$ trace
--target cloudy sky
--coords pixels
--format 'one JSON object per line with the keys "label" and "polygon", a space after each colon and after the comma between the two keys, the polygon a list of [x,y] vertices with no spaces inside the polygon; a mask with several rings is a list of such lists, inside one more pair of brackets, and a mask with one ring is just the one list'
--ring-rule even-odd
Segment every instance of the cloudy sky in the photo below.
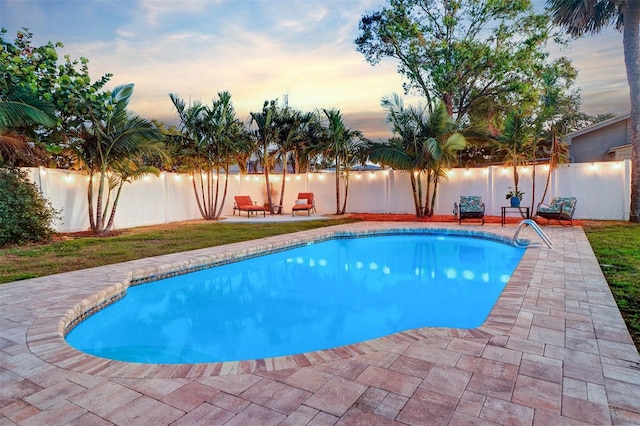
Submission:
{"label": "cloudy sky", "polygon": [[[90,60],[89,67],[93,81],[106,73],[114,74],[108,87],[134,82],[135,89],[130,108],[145,117],[176,123],[175,112],[167,94],[174,93],[188,101],[198,99],[209,105],[219,91],[230,91],[239,119],[247,120],[250,112],[261,110],[263,101],[288,96],[290,105],[306,111],[322,108],[339,108],[349,126],[363,131],[368,138],[388,138],[389,132],[380,103],[381,97],[392,92],[402,93],[401,80],[391,59],[371,67],[355,49],[359,18],[366,12],[377,10],[386,0],[198,0],[167,1],[153,0],[0,0],[0,26],[8,30],[6,39],[13,41],[18,30],[26,26],[34,35],[34,45],[60,41],[66,46],[60,51],[76,59],[83,56]],[[613,30],[577,41],[561,54],[571,58],[580,72],[578,82],[583,98],[583,111],[592,114],[609,112],[628,113],[629,96],[624,66],[621,35]],[[415,99],[407,98],[406,103],[418,103]]]}

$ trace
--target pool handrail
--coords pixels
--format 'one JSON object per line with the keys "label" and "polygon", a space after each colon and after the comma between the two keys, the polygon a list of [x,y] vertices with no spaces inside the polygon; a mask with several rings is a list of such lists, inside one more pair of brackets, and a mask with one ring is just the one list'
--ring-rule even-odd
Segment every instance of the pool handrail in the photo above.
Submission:
{"label": "pool handrail", "polygon": [[551,241],[542,230],[534,220],[530,219],[523,219],[518,225],[515,232],[512,240],[513,244],[517,247],[526,247],[528,244],[524,241],[518,239],[519,231],[525,226],[530,226],[546,244],[549,249],[553,249],[553,245]]}

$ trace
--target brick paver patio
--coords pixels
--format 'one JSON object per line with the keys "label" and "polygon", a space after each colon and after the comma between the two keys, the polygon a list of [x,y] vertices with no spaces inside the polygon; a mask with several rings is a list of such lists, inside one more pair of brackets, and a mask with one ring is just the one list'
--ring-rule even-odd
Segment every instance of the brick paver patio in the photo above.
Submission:
{"label": "brick paver patio", "polygon": [[[336,230],[362,231],[392,228],[442,228],[446,225],[362,222],[239,244],[165,256],[0,285],[0,425],[120,424],[179,425],[346,425],[529,424],[540,425],[607,424],[640,424],[640,359],[581,227],[543,227],[556,248],[549,250],[545,246],[529,248],[485,324],[474,330],[427,328],[413,330],[341,348],[288,357],[242,362],[183,365],[149,365],[109,361],[83,354],[66,345],[61,330],[79,312],[75,305],[109,298],[115,285],[172,269],[167,266],[185,268],[235,253],[248,253],[320,237]],[[514,226],[463,224],[447,224],[445,228],[487,232],[512,237]],[[540,242],[529,228],[520,235]]]}

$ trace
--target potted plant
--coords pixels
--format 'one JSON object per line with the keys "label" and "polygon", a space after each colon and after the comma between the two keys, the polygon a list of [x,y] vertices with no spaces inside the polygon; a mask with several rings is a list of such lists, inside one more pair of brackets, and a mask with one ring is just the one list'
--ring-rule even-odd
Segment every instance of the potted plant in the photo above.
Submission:
{"label": "potted plant", "polygon": [[521,201],[524,194],[523,192],[516,189],[515,190],[510,187],[509,186],[509,190],[505,198],[510,201],[511,205],[511,207],[519,207]]}

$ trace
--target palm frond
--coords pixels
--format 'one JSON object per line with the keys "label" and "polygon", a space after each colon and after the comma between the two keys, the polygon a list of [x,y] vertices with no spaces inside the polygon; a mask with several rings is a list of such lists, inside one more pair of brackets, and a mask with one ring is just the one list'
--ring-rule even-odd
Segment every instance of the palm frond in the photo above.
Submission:
{"label": "palm frond", "polygon": [[0,129],[20,127],[28,127],[34,125],[39,125],[51,127],[56,125],[56,120],[54,116],[54,109],[52,105],[41,100],[36,96],[23,90],[14,90],[5,96],[4,98],[0,97]]}

